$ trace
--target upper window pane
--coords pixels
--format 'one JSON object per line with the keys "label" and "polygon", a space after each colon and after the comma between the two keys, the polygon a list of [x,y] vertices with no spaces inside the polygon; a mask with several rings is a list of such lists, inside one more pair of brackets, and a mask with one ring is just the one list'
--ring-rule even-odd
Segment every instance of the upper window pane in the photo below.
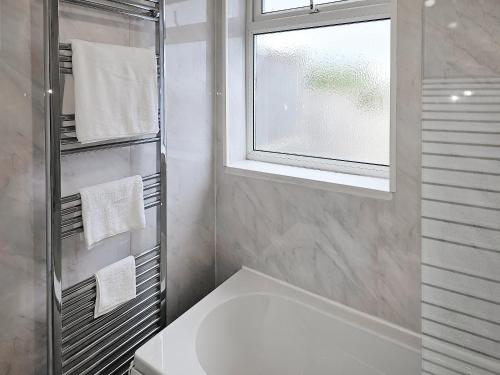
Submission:
{"label": "upper window pane", "polygon": [[[310,7],[310,0],[262,0],[262,9],[263,13],[286,10],[303,7]],[[316,5],[338,2],[347,0],[317,0],[313,2]]]}
{"label": "upper window pane", "polygon": [[384,165],[389,165],[390,122],[390,19],[357,23],[255,35],[254,94],[254,150],[293,155]]}

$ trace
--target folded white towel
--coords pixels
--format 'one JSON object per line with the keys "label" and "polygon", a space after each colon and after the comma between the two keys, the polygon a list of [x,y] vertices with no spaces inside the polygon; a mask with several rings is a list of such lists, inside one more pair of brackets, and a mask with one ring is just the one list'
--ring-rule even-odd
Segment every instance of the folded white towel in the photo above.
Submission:
{"label": "folded white towel", "polygon": [[96,282],[96,300],[94,313],[94,317],[96,318],[111,311],[120,305],[136,297],[136,283],[135,260],[133,256],[128,257],[102,269],[95,274]]}
{"label": "folded white towel", "polygon": [[132,230],[145,228],[145,219],[143,189],[143,184],[141,176],[135,176],[80,189],[84,234],[88,249],[103,239]]}
{"label": "folded white towel", "polygon": [[79,40],[71,40],[72,50],[72,63],[75,91],[75,122],[77,139],[82,143],[86,143],[112,139],[157,133],[159,129],[158,116],[157,68],[155,51],[148,49],[136,48],[90,42]]}

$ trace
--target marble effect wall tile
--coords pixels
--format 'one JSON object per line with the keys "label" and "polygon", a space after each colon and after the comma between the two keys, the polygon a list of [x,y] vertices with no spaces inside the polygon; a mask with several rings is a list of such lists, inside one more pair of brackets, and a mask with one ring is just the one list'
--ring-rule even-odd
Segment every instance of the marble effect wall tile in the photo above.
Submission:
{"label": "marble effect wall tile", "polygon": [[20,0],[0,3],[0,113],[0,192],[0,374],[23,375],[41,374],[45,372],[46,357],[45,278],[45,223],[44,219],[45,177],[43,172],[44,164],[43,63],[42,2],[34,0]]}
{"label": "marble effect wall tile", "polygon": [[172,321],[214,288],[215,248],[214,232],[215,204],[213,160],[214,153],[213,90],[214,55],[214,21],[213,16],[215,0],[189,0],[181,2],[167,2],[166,61],[167,92],[166,96],[167,118],[167,223],[168,263],[167,276],[168,280],[167,295],[168,320]]}
{"label": "marble effect wall tile", "polygon": [[500,74],[500,46],[498,36],[500,32],[500,8],[496,0],[457,0],[453,1],[437,1],[430,7],[426,8],[424,35],[425,40],[433,41],[425,46],[424,59],[427,63],[425,69],[426,78],[459,77],[473,76],[480,77],[496,76]]}
{"label": "marble effect wall tile", "polygon": [[[399,0],[398,5],[398,37],[397,166],[397,190],[391,202],[328,192],[296,186],[225,174],[221,167],[222,161],[218,160],[217,180],[217,283],[221,283],[244,265],[251,267],[297,286],[417,332],[420,328],[420,219],[420,139],[421,3],[410,0]],[[219,143],[219,156],[223,152]]]}

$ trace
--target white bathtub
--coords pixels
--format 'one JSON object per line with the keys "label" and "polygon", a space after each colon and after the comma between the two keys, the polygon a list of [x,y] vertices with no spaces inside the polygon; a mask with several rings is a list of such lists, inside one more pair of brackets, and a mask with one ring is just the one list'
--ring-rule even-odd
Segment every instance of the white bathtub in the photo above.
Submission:
{"label": "white bathtub", "polygon": [[245,267],[138,350],[135,354],[133,374],[138,375],[376,375],[416,375],[420,373],[420,344],[418,336],[410,332],[271,278],[249,269]]}

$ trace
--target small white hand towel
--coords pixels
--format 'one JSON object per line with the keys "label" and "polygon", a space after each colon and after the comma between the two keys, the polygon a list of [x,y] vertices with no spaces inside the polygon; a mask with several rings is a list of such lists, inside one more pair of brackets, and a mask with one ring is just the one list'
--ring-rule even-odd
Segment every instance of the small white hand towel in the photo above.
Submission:
{"label": "small white hand towel", "polygon": [[145,216],[143,192],[143,184],[141,176],[134,176],[102,184],[88,187],[80,189],[82,208],[82,215],[85,239],[88,248],[90,248],[103,239],[132,230],[145,228]]}
{"label": "small white hand towel", "polygon": [[136,283],[135,260],[133,256],[130,256],[100,270],[95,274],[96,282],[96,302],[95,304],[94,319],[109,312],[124,303],[131,300],[136,297]]}
{"label": "small white hand towel", "polygon": [[156,134],[159,130],[158,113],[157,68],[155,52],[151,49],[137,48],[89,42],[80,40],[71,40],[72,50],[72,63],[75,91],[75,118],[76,134],[79,142],[84,143],[150,134]]}

